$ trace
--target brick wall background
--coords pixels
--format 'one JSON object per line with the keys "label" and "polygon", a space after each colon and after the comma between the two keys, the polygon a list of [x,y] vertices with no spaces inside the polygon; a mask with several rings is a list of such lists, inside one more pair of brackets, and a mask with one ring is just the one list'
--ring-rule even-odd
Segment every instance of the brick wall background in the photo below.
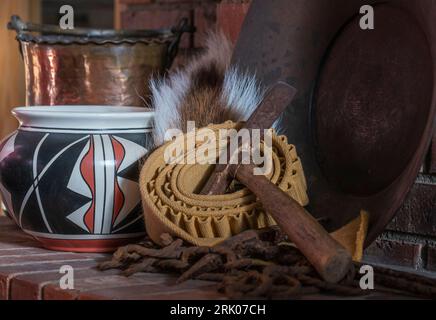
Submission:
{"label": "brick wall background", "polygon": [[375,262],[390,265],[396,265],[421,271],[431,271],[436,272],[436,176],[433,176],[428,173],[422,172],[418,177],[404,204],[386,230],[366,251],[366,260],[370,262]]}
{"label": "brick wall background", "polygon": [[224,32],[235,42],[237,38],[244,18],[250,4],[251,0],[145,0],[116,0],[115,27],[120,28],[133,29],[148,28],[152,29],[168,27],[177,25],[182,18],[188,18],[191,25],[195,27],[197,31],[193,34],[188,35],[186,33],[181,41],[180,52],[175,62],[176,66],[182,64],[191,56],[201,49],[204,38],[209,31],[218,28]]}
{"label": "brick wall background", "polygon": [[[366,251],[365,260],[372,262],[421,270],[436,271],[436,134],[427,160],[417,181],[395,219],[391,222],[384,233]],[[176,64],[183,64],[185,59],[201,48],[201,44],[207,31],[218,27],[224,31],[233,41],[237,40],[244,17],[252,0],[116,0],[117,11],[116,16],[117,26],[124,28],[157,28],[175,25],[183,17],[188,17],[190,21],[197,29],[196,33],[183,39],[180,55]]]}
{"label": "brick wall background", "polygon": [[114,12],[114,0],[91,0],[93,1],[85,0],[41,0],[41,10],[42,15],[41,20],[43,24],[58,24],[60,18],[64,15],[59,13],[59,9],[63,4],[71,5],[74,9],[74,22],[76,27],[108,28],[113,28]]}

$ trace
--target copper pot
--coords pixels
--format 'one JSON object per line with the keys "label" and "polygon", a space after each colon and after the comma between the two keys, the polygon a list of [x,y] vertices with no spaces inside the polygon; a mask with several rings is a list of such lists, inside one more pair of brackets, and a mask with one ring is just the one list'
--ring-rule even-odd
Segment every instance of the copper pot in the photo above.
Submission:
{"label": "copper pot", "polygon": [[165,72],[171,65],[173,60],[177,53],[181,35],[190,29],[187,25],[187,19],[183,19],[178,26],[169,29],[153,30],[103,30],[80,28],[69,30],[63,30],[56,26],[31,24],[22,22],[19,17],[13,16],[7,27],[16,31],[25,66],[26,90],[26,105],[109,105],[144,106],[149,92],[148,87],[148,80],[153,75]]}

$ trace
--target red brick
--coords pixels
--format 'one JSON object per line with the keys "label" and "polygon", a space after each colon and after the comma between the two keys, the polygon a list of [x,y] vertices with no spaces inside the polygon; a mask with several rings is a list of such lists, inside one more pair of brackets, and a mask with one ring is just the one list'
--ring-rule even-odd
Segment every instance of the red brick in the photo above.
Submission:
{"label": "red brick", "polygon": [[[47,285],[58,285],[60,280],[63,275],[59,273],[60,267],[63,265],[59,265],[57,269],[40,272],[33,272],[16,275],[10,282],[10,299],[15,300],[40,300],[42,297],[42,290]],[[110,270],[103,272],[95,268],[96,264],[94,261],[75,263],[66,263],[74,268],[74,281],[98,276],[104,276],[120,274],[120,270]]]}
{"label": "red brick", "polygon": [[215,28],[216,22],[216,1],[212,0],[199,1],[179,0],[167,0],[163,1],[144,2],[139,6],[140,1],[134,4],[127,6],[121,14],[121,27],[129,29],[155,29],[171,27],[177,25],[182,18],[188,18],[191,25],[195,26],[197,32],[194,34],[185,34],[182,39],[181,48],[191,48],[200,46],[207,31]]}
{"label": "red brick", "polygon": [[430,160],[429,173],[434,174],[436,174],[436,129],[435,132],[434,131],[433,136],[430,150],[429,154]]}
{"label": "red brick", "polygon": [[10,287],[11,281],[17,277],[27,275],[43,274],[49,272],[59,272],[60,267],[66,264],[70,265],[75,268],[83,268],[85,267],[90,268],[95,266],[96,262],[92,259],[86,260],[79,260],[64,262],[66,261],[55,261],[43,263],[33,264],[27,264],[7,266],[0,266],[0,300],[8,299],[10,294]]}
{"label": "red brick", "polygon": [[251,3],[251,0],[239,1],[224,0],[218,5],[217,14],[217,25],[224,33],[228,35],[233,42],[237,42],[242,25]]}
{"label": "red brick", "polygon": [[0,251],[5,250],[10,250],[10,251],[22,249],[25,249],[39,247],[41,246],[33,241],[20,241],[18,242],[10,242],[8,243],[0,242]]}
{"label": "red brick", "polygon": [[18,229],[17,225],[10,219],[8,217],[2,216],[0,218],[1,223],[0,226],[0,232],[4,230]]}
{"label": "red brick", "polygon": [[49,284],[43,288],[43,300],[74,300],[80,298],[78,297],[86,292],[108,292],[109,289],[114,288],[114,292],[117,292],[117,288],[126,287],[131,287],[139,285],[144,286],[144,292],[149,292],[159,285],[166,285],[169,283],[174,283],[175,279],[169,275],[161,274],[153,274],[143,273],[134,275],[130,277],[120,276],[116,275],[106,276],[103,274],[100,276],[90,278],[75,280],[75,290],[64,290],[59,287],[59,285]]}
{"label": "red brick", "polygon": [[[0,300],[9,299],[19,300],[24,299],[115,299],[214,299],[223,297],[215,291],[215,283],[200,281],[189,281],[182,284],[176,284],[176,277],[168,274],[149,274],[141,273],[128,278],[119,275],[120,270],[111,270],[104,272],[95,269],[98,261],[107,260],[109,255],[101,254],[56,252],[42,249],[39,244],[20,231],[4,218],[0,218]],[[59,281],[62,276],[59,272],[62,265],[71,265],[74,269],[75,290],[64,290],[59,287]]]}
{"label": "red brick", "polygon": [[21,231],[17,225],[10,219],[6,217],[0,217],[0,251],[3,249],[21,248],[26,247],[42,247],[39,243],[30,236]]}
{"label": "red brick", "polygon": [[[160,5],[169,4],[181,4],[194,6],[198,6],[202,4],[203,3],[212,2],[215,0],[151,0],[155,3]],[[142,0],[137,0],[140,1]],[[146,1],[148,0],[144,0]]]}
{"label": "red brick", "polygon": [[426,269],[430,271],[436,271],[436,246],[429,246],[427,249],[427,258]]}
{"label": "red brick", "polygon": [[61,300],[59,299],[72,300],[78,299],[85,300],[132,300],[155,299],[215,299],[224,297],[216,291],[216,284],[211,282],[192,280],[180,284],[176,284],[176,277],[171,275],[163,274],[140,273],[128,278],[116,275],[107,275],[103,274],[75,280],[75,290],[63,290],[56,284],[49,284],[43,287],[43,298],[47,300]]}
{"label": "red brick", "polygon": [[35,254],[29,255],[20,255],[20,252],[10,254],[8,255],[0,256],[0,266],[17,266],[27,264],[34,265],[47,262],[66,261],[84,260],[93,259],[104,257],[104,255],[100,255],[84,253],[79,254],[75,253],[71,253],[65,252],[66,253],[50,251],[47,250],[42,253]]}
{"label": "red brick", "polygon": [[[1,248],[0,251],[0,259],[7,256],[9,257],[12,256],[18,256],[16,255],[25,256],[39,254],[47,254],[48,251],[44,249],[25,246],[21,247],[17,247],[15,243],[14,248]],[[50,252],[48,253],[52,253],[54,252]]]}
{"label": "red brick", "polygon": [[[189,9],[181,9],[177,8],[173,9],[161,9],[152,7],[142,10],[129,9],[121,14],[121,24],[123,28],[130,29],[153,29],[170,28],[178,25],[182,18],[188,18],[191,25],[192,23],[193,10]],[[192,40],[190,34],[183,34],[180,45],[181,48],[188,48],[192,47]]]}
{"label": "red brick", "polygon": [[196,29],[194,40],[194,47],[197,48],[204,46],[205,38],[208,32],[216,30],[217,16],[217,3],[208,3],[202,5],[195,8],[194,13],[194,25]]}
{"label": "red brick", "polygon": [[404,232],[404,233],[417,234],[424,236],[436,237],[436,185],[416,183],[412,188],[403,205],[397,213],[395,217],[387,227],[388,230]]}
{"label": "red brick", "polygon": [[139,10],[134,9],[130,8],[122,14],[122,24],[124,28],[131,29],[156,29],[167,28],[172,27],[177,25],[182,18],[191,18],[191,8],[179,9],[181,8],[167,9],[151,7]]}
{"label": "red brick", "polygon": [[117,0],[120,4],[124,4],[128,5],[133,4],[142,4],[153,3],[157,0]]}
{"label": "red brick", "polygon": [[99,292],[90,292],[79,296],[78,300],[205,300],[222,299],[226,298],[222,294],[218,293],[214,285],[197,289],[172,289],[165,286],[160,287],[152,286],[145,286],[125,287],[110,289]]}
{"label": "red brick", "polygon": [[39,243],[30,236],[25,234],[20,229],[13,229],[0,231],[0,250],[11,250],[14,248],[20,249],[23,248],[39,248],[41,247],[40,243]]}
{"label": "red brick", "polygon": [[[113,300],[170,300],[213,299],[222,298],[223,296],[216,291],[216,283],[196,280],[190,280],[179,284],[175,284],[175,278],[168,278],[161,282],[156,282],[152,284],[145,283],[140,285],[115,287],[103,289],[87,291],[80,294],[78,298],[82,300],[104,299]],[[146,275],[151,278],[155,276],[152,275]]]}
{"label": "red brick", "polygon": [[178,53],[178,54],[174,60],[173,62],[172,69],[174,69],[182,67],[186,65],[198,51],[197,49],[191,49],[181,48]]}
{"label": "red brick", "polygon": [[20,244],[18,243],[36,243],[34,239],[30,236],[19,230],[20,229],[13,229],[0,231],[0,242],[5,244],[9,243],[13,244],[14,243]]}
{"label": "red brick", "polygon": [[414,268],[417,268],[420,263],[423,245],[422,244],[397,240],[378,239],[365,250],[364,261],[371,263],[390,265],[395,265]]}

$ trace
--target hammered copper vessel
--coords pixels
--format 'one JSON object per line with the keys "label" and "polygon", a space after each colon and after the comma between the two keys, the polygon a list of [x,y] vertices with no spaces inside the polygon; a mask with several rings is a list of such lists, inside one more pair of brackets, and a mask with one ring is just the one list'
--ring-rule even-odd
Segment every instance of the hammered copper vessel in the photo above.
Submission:
{"label": "hammered copper vessel", "polygon": [[39,105],[109,105],[144,106],[148,93],[148,80],[152,75],[165,72],[170,66],[176,54],[182,33],[188,31],[187,20],[183,19],[178,26],[169,29],[153,30],[102,30],[79,28],[71,30],[63,30],[56,26],[44,25],[38,25],[21,21],[19,17],[13,16],[7,27],[16,31],[25,66],[26,88],[26,105],[30,106]]}

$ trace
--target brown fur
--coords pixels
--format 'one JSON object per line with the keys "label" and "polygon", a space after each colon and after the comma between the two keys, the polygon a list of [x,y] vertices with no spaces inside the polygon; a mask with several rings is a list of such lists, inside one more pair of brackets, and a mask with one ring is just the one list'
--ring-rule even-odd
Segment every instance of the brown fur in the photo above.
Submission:
{"label": "brown fur", "polygon": [[204,88],[192,92],[185,97],[180,110],[181,115],[180,120],[180,128],[184,131],[186,131],[186,125],[187,121],[195,121],[197,128],[205,127],[210,124],[215,124],[223,122],[230,119],[237,119],[237,116],[234,110],[227,108],[220,98],[221,90],[216,88]]}
{"label": "brown fur", "polygon": [[176,128],[186,132],[187,128],[187,121],[194,121],[197,128],[203,127],[213,123],[221,123],[227,120],[239,121],[246,120],[253,109],[260,101],[262,94],[254,77],[239,72],[234,68],[230,68],[230,64],[233,47],[230,41],[222,33],[210,34],[205,46],[205,50],[201,54],[194,58],[181,70],[175,72],[166,79],[152,81],[153,102],[152,107],[156,110],[155,121],[155,144],[162,144],[165,130]]}
{"label": "brown fur", "polygon": [[[225,73],[230,62],[232,49],[231,44],[220,34],[212,36],[207,45],[207,49],[198,59],[194,59],[187,68],[190,73],[191,84],[188,92],[180,105],[180,128],[186,132],[186,125],[187,121],[195,121],[197,128],[200,128],[212,123],[220,123],[233,118],[229,113],[228,107],[221,97]],[[223,48],[219,48],[219,43],[224,43]]]}

